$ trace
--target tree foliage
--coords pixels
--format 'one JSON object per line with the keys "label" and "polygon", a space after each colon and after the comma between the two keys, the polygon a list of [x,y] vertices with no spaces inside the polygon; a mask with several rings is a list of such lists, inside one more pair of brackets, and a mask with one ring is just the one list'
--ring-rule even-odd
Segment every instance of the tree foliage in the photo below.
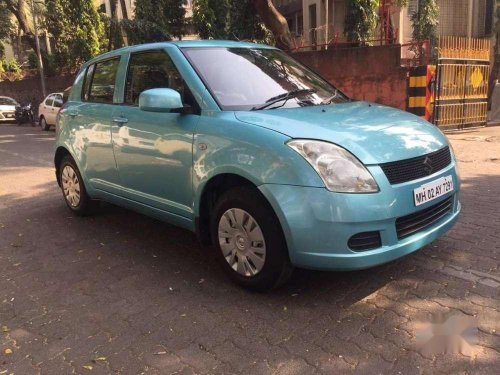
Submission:
{"label": "tree foliage", "polygon": [[344,33],[346,36],[348,41],[353,42],[362,42],[370,39],[377,25],[378,20],[378,16],[377,12],[379,4],[379,0],[348,0],[346,12]]}
{"label": "tree foliage", "polygon": [[103,49],[104,45],[107,45],[106,50],[109,51],[115,49],[121,48],[124,44],[124,37],[122,27],[119,20],[118,13],[118,0],[112,0],[109,2],[110,6],[111,18],[104,12],[100,13],[101,19],[103,23],[105,32],[106,40],[101,43],[101,49]]}
{"label": "tree foliage", "polygon": [[439,21],[439,8],[437,4],[437,0],[420,0],[418,8],[411,16],[412,28],[412,40],[417,41],[430,40],[432,47],[433,45],[431,56],[435,59],[437,48],[437,28]]}
{"label": "tree foliage", "polygon": [[11,19],[12,14],[7,7],[7,6],[5,2],[0,0],[0,40],[9,38],[11,35],[15,33],[15,28]]}
{"label": "tree foliage", "polygon": [[27,16],[28,8],[26,0],[0,0],[0,4],[3,4],[10,13],[15,16],[17,23],[18,28],[28,37],[28,41],[33,49],[35,51],[35,41],[34,41],[32,29]]}
{"label": "tree foliage", "polygon": [[226,39],[229,35],[229,14],[231,7],[230,0],[195,0],[193,7],[193,23],[201,38],[204,39]]}
{"label": "tree foliage", "polygon": [[185,10],[183,6],[183,0],[136,0],[135,18],[131,20],[124,19],[121,23],[126,33],[129,44],[136,44],[152,42],[157,42],[169,40],[173,37],[182,38],[183,33],[185,26]]}
{"label": "tree foliage", "polygon": [[194,2],[193,11],[193,23],[201,38],[206,39],[228,39],[245,40],[263,42],[269,41],[270,35],[255,8],[253,0],[198,0]]}
{"label": "tree foliage", "polygon": [[56,64],[60,67],[65,66],[71,68],[76,67],[83,62],[99,54],[101,45],[100,44],[104,34],[103,24],[92,0],[46,0],[46,5],[47,11],[45,17],[45,25],[48,32],[54,37],[55,47],[54,53]]}
{"label": "tree foliage", "polygon": [[270,33],[266,28],[258,13],[255,11],[254,2],[249,0],[243,1],[237,1],[233,0],[231,3],[230,14],[230,34],[234,37],[240,40],[245,40],[263,42],[269,42],[271,37]]}

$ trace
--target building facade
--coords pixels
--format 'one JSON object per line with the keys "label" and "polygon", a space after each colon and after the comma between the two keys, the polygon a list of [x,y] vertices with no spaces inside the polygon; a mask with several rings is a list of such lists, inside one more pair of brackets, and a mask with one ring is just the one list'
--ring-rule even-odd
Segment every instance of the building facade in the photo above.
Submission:
{"label": "building facade", "polygon": [[[287,20],[293,35],[299,40],[302,46],[322,45],[334,42],[345,42],[344,27],[348,0],[273,0],[274,4]],[[438,35],[484,38],[492,35],[493,29],[495,0],[436,0],[439,7],[439,18]],[[409,43],[412,39],[412,28],[411,15],[420,10],[422,0],[410,0],[407,7],[397,7],[394,0],[381,0],[380,3],[386,5],[385,17],[389,19],[392,43]],[[384,33],[379,29],[374,32],[373,40],[381,39]]]}
{"label": "building facade", "polygon": [[[493,32],[494,14],[495,0],[437,0],[437,4],[439,8],[439,16],[438,35],[445,36],[451,36],[475,38],[486,38],[492,36]],[[420,0],[410,0],[409,6],[400,10],[399,21],[399,42],[404,43],[410,41],[412,37],[411,14],[418,12],[420,4]]]}

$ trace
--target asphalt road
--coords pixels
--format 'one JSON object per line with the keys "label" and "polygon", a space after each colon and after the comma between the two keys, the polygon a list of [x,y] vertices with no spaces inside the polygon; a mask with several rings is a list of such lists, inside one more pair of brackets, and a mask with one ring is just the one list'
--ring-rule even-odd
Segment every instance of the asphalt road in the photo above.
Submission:
{"label": "asphalt road", "polygon": [[[73,216],[66,207],[55,180],[52,162],[53,131],[43,132],[35,128],[1,124],[0,134],[0,374],[110,374],[236,373],[279,374],[343,373],[390,374],[450,373],[497,374],[500,367],[499,304],[500,280],[500,127],[450,135],[461,164],[463,213],[459,222],[449,234],[420,251],[400,260],[368,271],[345,273],[297,271],[287,286],[267,294],[250,293],[231,284],[220,270],[209,251],[201,247],[192,233],[107,204],[93,217],[81,218]],[[418,348],[417,338],[425,324],[454,315],[476,317],[479,330],[474,333],[477,343],[462,346],[460,352],[443,354]]]}

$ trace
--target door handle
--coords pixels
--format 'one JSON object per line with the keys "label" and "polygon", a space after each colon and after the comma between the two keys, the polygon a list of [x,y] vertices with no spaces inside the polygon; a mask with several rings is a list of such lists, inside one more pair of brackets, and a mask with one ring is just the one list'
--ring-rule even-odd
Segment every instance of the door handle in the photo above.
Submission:
{"label": "door handle", "polygon": [[79,112],[77,111],[72,111],[68,112],[68,115],[73,118],[77,116],[79,116]]}
{"label": "door handle", "polygon": [[116,117],[111,120],[118,125],[120,127],[127,123],[128,123],[128,119],[123,117]]}

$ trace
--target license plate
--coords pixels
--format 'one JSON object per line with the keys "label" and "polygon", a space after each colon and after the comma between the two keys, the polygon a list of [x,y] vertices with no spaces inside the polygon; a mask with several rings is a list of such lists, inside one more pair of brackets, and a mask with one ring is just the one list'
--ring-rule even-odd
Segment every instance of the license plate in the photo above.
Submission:
{"label": "license plate", "polygon": [[414,198],[415,206],[419,206],[426,203],[438,198],[450,192],[454,189],[452,176],[446,176],[438,179],[414,189]]}

